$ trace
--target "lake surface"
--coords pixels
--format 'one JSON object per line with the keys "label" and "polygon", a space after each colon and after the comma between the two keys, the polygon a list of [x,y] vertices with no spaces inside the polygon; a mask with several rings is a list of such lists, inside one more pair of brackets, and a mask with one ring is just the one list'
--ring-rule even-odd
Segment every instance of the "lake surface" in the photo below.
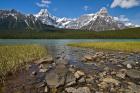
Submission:
{"label": "lake surface", "polygon": [[60,45],[58,46],[62,45],[62,46],[67,44],[70,43],[85,42],[130,42],[131,41],[140,42],[140,39],[0,39],[0,45],[8,45],[23,44],[37,44],[44,45],[53,46],[57,46]]}

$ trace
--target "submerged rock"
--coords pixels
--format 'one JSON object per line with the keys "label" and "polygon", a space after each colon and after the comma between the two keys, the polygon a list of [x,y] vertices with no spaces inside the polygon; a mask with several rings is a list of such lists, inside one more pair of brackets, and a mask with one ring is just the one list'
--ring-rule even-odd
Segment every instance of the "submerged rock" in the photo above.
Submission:
{"label": "submerged rock", "polygon": [[133,79],[140,79],[140,71],[136,70],[128,70],[126,74],[127,74],[127,76]]}
{"label": "submerged rock", "polygon": [[68,71],[65,65],[59,64],[61,65],[57,65],[55,69],[53,69],[48,72],[47,73],[45,78],[46,82],[47,83],[49,87],[59,87],[60,85],[64,85],[65,81],[66,75]]}

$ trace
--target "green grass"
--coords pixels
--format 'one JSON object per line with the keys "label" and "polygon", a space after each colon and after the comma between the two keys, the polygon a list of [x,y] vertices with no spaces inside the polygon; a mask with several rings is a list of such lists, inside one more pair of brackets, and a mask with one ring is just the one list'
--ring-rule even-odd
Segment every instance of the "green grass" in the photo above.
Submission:
{"label": "green grass", "polygon": [[42,57],[45,57],[47,55],[47,51],[46,48],[38,45],[10,45],[8,46],[0,46],[0,77],[1,79],[6,76],[9,72],[12,73],[13,73],[24,64],[26,64],[26,63],[36,59],[38,59]]}
{"label": "green grass", "polygon": [[130,28],[128,29],[121,30],[111,31],[105,31],[99,32],[91,31],[83,30],[61,29],[57,29],[50,31],[38,31],[40,32],[34,31],[29,32],[27,31],[0,31],[0,38],[3,39],[93,39],[100,38],[105,39],[103,38],[111,39],[109,38],[120,39],[140,39],[140,28]]}
{"label": "green grass", "polygon": [[78,43],[68,44],[68,46],[79,47],[90,48],[108,50],[122,51],[129,52],[140,52],[140,42],[91,42],[93,43],[89,42],[91,43]]}

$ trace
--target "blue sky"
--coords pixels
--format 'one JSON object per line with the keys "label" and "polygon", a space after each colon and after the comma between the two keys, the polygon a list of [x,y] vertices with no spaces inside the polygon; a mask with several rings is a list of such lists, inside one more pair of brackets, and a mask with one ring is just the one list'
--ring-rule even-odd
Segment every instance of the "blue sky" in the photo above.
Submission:
{"label": "blue sky", "polygon": [[123,19],[129,20],[133,23],[138,24],[140,25],[140,0],[0,0],[0,9],[15,9],[21,12],[28,14],[35,14],[39,12],[41,8],[46,8],[50,11],[49,12],[56,16],[61,17],[76,18],[83,14],[90,13],[94,13],[100,10],[100,8],[105,7],[108,9],[110,15],[115,16],[126,15],[122,17],[125,18]]}

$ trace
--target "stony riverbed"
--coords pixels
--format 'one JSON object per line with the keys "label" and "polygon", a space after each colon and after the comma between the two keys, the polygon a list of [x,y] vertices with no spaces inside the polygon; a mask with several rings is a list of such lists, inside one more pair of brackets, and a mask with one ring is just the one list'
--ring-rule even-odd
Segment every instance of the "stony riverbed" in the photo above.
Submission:
{"label": "stony riverbed", "polygon": [[129,53],[113,51],[108,51],[96,50],[84,48],[76,48],[64,46],[60,46],[56,47],[51,47],[49,48],[49,52],[50,56],[35,61],[27,67],[27,70],[23,70],[16,73],[16,75],[12,75],[8,77],[6,82],[5,83],[5,87],[3,88],[4,92],[2,93],[140,93],[140,53]]}

